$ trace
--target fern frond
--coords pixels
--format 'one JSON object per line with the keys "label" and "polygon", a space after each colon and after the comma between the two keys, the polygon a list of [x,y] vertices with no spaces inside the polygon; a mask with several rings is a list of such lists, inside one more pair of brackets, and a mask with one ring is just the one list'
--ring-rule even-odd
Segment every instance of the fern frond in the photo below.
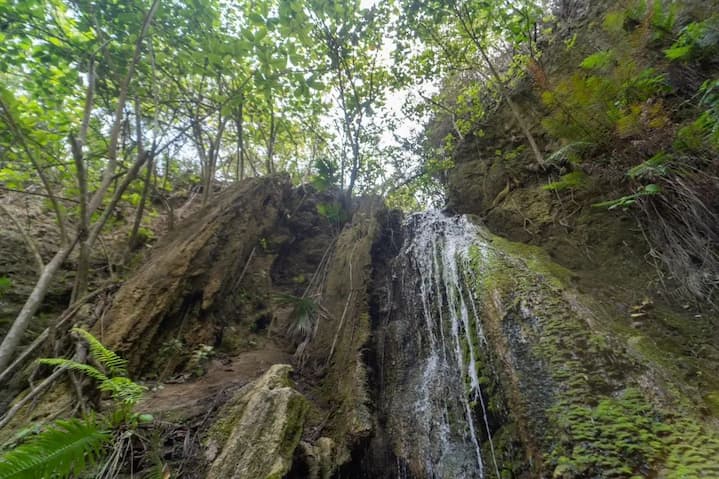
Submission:
{"label": "fern frond", "polygon": [[572,142],[565,145],[547,157],[545,161],[548,164],[555,164],[567,161],[569,161],[573,156],[596,146],[594,143],[585,141],[575,141],[577,142]]}
{"label": "fern frond", "polygon": [[90,333],[84,329],[75,327],[71,331],[83,337],[89,346],[91,356],[106,369],[111,376],[127,376],[127,361],[119,356],[114,352],[105,347],[101,342]]}
{"label": "fern frond", "polygon": [[123,402],[127,405],[133,405],[139,401],[144,393],[147,389],[147,387],[140,385],[125,377],[114,377],[100,383],[99,390],[110,393],[114,400]]}
{"label": "fern frond", "polygon": [[65,367],[74,371],[80,372],[102,383],[106,382],[110,379],[95,367],[65,358],[41,358],[37,360],[38,363],[52,366]]}
{"label": "fern frond", "polygon": [[64,478],[82,471],[89,465],[95,463],[100,456],[104,445],[109,441],[112,436],[108,431],[102,430],[93,418],[79,419],[57,420],[52,426],[27,442],[0,457],[0,479],[36,479],[53,477]]}

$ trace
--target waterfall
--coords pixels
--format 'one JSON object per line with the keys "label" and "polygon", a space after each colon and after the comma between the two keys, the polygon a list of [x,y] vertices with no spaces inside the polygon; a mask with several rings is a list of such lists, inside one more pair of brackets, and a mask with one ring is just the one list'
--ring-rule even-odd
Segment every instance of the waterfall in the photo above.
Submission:
{"label": "waterfall", "polygon": [[[389,377],[385,392],[389,428],[402,438],[394,447],[408,460],[416,475],[429,478],[493,478],[499,475],[477,363],[479,349],[487,346],[478,312],[482,310],[473,291],[475,276],[470,264],[472,255],[485,255],[489,246],[483,242],[477,228],[465,216],[447,217],[436,211],[414,214],[405,221],[404,244],[392,268],[394,283],[394,308],[386,322],[385,355],[385,376]],[[483,455],[482,441],[487,443]]]}

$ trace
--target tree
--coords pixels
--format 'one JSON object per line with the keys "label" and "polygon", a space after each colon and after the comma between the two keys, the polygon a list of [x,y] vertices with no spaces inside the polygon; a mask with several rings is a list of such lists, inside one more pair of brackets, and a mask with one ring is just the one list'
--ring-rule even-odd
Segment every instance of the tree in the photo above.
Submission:
{"label": "tree", "polygon": [[326,77],[333,90],[333,96],[340,113],[336,121],[340,131],[341,145],[341,176],[343,184],[347,175],[346,198],[351,198],[358,179],[366,162],[362,150],[362,141],[373,113],[383,103],[385,90],[393,83],[381,56],[391,12],[389,3],[381,3],[369,8],[362,8],[359,0],[344,2],[334,2],[327,0],[314,0],[308,4],[306,13],[314,25],[313,38],[322,48],[322,52],[329,64]]}
{"label": "tree", "polygon": [[[533,41],[533,27],[539,14],[539,6],[531,0],[490,2],[478,0],[404,0],[401,24],[403,46],[410,51],[409,42],[418,38],[424,46],[412,56],[412,71],[427,76],[451,73],[457,74],[470,71],[479,73],[486,87],[496,89],[501,99],[507,103],[513,117],[526,139],[538,165],[544,166],[544,158],[527,122],[512,97],[507,77],[498,66],[503,47],[508,46],[516,50],[524,46],[528,47],[527,55],[534,56]],[[524,61],[524,55],[509,54],[510,61]],[[475,97],[468,86],[468,97]],[[476,100],[471,107],[479,108]],[[406,49],[400,49],[401,54],[406,54]]]}
{"label": "tree", "polygon": [[[19,8],[10,12],[14,21],[25,25],[13,23],[11,29],[14,35],[12,46],[4,53],[15,54],[13,68],[33,72],[20,77],[20,82],[10,85],[19,91],[27,91],[30,95],[17,95],[4,88],[0,102],[1,119],[13,136],[9,148],[17,162],[29,162],[39,177],[55,212],[62,239],[61,247],[43,269],[31,294],[0,345],[0,371],[7,367],[30,321],[40,306],[55,274],[79,242],[80,252],[73,298],[77,299],[86,293],[90,251],[114,208],[146,159],[145,155],[136,155],[136,160],[124,174],[116,175],[120,137],[125,116],[125,108],[131,83],[142,53],[144,41],[160,2],[154,0],[148,10],[142,14],[140,26],[135,35],[133,53],[116,90],[116,104],[110,122],[106,148],[102,154],[106,159],[100,181],[92,193],[87,173],[90,160],[86,147],[93,114],[97,82],[108,79],[102,76],[98,79],[98,69],[107,74],[107,64],[96,65],[95,55],[108,45],[108,41],[96,45],[103,38],[91,11],[79,11],[87,15],[78,21],[70,16],[66,5],[55,1],[40,2],[26,11]],[[71,226],[64,208],[56,198],[55,190],[47,171],[54,172],[47,166],[54,167],[55,173],[68,181],[74,177],[79,194],[76,200],[78,219],[74,235],[67,233]],[[112,183],[121,179],[97,220],[92,221],[92,216],[100,209]],[[74,172],[61,159],[68,151],[72,152]],[[78,65],[88,65],[84,90]],[[49,79],[36,76],[35,68],[40,72],[51,71],[53,76]],[[40,45],[29,57],[26,50],[34,41]],[[54,20],[54,28],[49,30],[44,26],[48,16]],[[54,61],[49,67],[36,68],[47,59]],[[49,81],[55,88],[50,92],[44,82]],[[127,32],[124,25],[120,32]],[[68,148],[65,138],[70,139]]]}

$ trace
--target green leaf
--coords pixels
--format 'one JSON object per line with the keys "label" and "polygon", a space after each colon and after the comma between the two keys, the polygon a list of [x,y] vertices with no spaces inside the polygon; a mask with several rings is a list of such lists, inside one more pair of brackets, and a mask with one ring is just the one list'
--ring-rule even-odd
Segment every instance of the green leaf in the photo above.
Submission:
{"label": "green leaf", "polygon": [[19,446],[0,457],[0,479],[35,479],[47,477],[64,478],[72,476],[78,477],[90,465],[95,464],[101,455],[103,447],[112,437],[110,433],[100,428],[93,418],[80,419],[58,420],[47,429],[25,443]]}
{"label": "green leaf", "polygon": [[114,376],[118,376],[127,375],[127,361],[123,359],[115,353],[107,348],[89,332],[81,328],[73,328],[71,331],[83,337],[89,346],[92,357],[104,367],[105,367],[110,374]]}
{"label": "green leaf", "polygon": [[604,68],[608,66],[614,58],[614,53],[610,50],[598,52],[591,55],[587,57],[581,62],[580,67],[591,70]]}
{"label": "green leaf", "polygon": [[673,60],[680,60],[687,59],[690,57],[692,50],[692,45],[686,45],[684,46],[677,46],[664,50],[665,55],[668,59]]}
{"label": "green leaf", "polygon": [[259,14],[255,12],[253,12],[248,15],[248,19],[253,23],[257,25],[264,25],[265,23],[265,19]]}

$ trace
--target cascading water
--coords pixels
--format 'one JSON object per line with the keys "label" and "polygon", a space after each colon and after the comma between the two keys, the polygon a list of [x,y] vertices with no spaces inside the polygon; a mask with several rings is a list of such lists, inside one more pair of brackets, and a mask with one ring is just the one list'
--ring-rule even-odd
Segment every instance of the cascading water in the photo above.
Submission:
{"label": "cascading water", "polygon": [[380,378],[380,406],[386,421],[385,427],[395,454],[407,462],[411,477],[442,478],[482,478],[499,477],[486,407],[476,360],[478,349],[485,347],[486,343],[478,313],[480,309],[472,289],[473,279],[470,263],[472,255],[486,254],[488,246],[484,244],[477,228],[465,216],[449,217],[435,211],[412,215],[404,224],[404,245],[393,263],[389,302],[393,305],[384,319],[383,338],[379,353],[382,371]]}

